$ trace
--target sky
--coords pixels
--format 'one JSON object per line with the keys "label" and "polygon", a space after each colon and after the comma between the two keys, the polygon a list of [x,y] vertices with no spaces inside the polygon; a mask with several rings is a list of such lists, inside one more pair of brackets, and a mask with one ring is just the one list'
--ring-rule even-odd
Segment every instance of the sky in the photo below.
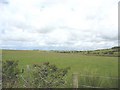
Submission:
{"label": "sky", "polygon": [[90,50],[99,49],[110,48],[118,45],[118,4],[119,0],[0,0],[0,48],[5,49],[30,49],[51,50]]}

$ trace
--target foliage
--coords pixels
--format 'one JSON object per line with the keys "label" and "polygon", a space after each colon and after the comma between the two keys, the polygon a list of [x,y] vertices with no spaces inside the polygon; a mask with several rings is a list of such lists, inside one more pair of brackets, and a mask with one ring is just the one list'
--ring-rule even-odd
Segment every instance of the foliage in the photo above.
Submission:
{"label": "foliage", "polygon": [[58,86],[64,87],[66,83],[66,79],[65,78],[68,72],[68,69],[70,68],[60,69],[54,65],[49,64],[49,62],[43,63],[39,65],[35,64],[36,65],[32,65],[34,66],[30,68],[30,67],[28,64],[26,69],[22,69],[22,74],[20,71],[18,67],[18,61],[8,60],[4,62],[3,63],[3,71],[2,75],[3,73],[2,79],[3,77],[3,88],[15,88],[19,87],[24,88],[22,87],[29,88],[49,88],[60,87]]}
{"label": "foliage", "polygon": [[17,84],[17,82],[19,78],[20,71],[18,67],[18,61],[8,60],[6,61],[4,61],[2,67],[2,84],[3,88],[11,88],[16,86]]}
{"label": "foliage", "polygon": [[52,65],[48,62],[47,62],[45,63],[44,63],[40,65],[34,65],[34,69],[35,69],[33,73],[34,79],[34,84],[36,88],[42,87],[43,88],[53,88],[61,86],[62,86],[63,88],[66,83],[65,77],[68,72],[68,69],[70,68],[60,69],[57,67],[55,66],[57,65]]}
{"label": "foliage", "polygon": [[119,46],[115,46],[117,47],[114,47],[107,49],[91,50],[85,51],[74,51],[76,50],[72,51],[55,51],[53,52],[62,53],[77,53],[85,55],[91,55],[104,56],[109,56],[116,57],[120,57],[120,54],[118,52],[120,51],[120,47]]}

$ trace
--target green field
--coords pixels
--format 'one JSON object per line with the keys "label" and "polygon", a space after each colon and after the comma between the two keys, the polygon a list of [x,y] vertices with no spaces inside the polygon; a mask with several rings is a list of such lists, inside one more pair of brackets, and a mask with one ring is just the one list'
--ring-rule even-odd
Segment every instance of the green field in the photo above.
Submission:
{"label": "green field", "polygon": [[68,77],[69,81],[70,83],[70,81],[72,77],[71,77],[73,73],[84,74],[85,71],[93,72],[97,72],[97,75],[100,76],[108,76],[117,77],[118,75],[118,57],[114,57],[100,56],[93,56],[83,55],[79,53],[59,53],[48,51],[31,50],[3,50],[2,53],[2,58],[3,62],[5,60],[19,60],[19,66],[20,68],[24,68],[27,66],[25,65],[39,64],[43,62],[51,62],[49,63],[54,64],[61,68],[68,67],[72,68],[69,71]]}

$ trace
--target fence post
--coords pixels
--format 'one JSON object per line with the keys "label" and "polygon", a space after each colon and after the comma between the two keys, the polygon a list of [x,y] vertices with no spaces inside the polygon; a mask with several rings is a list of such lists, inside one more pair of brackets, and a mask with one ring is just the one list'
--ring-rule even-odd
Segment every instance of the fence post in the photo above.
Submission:
{"label": "fence post", "polygon": [[28,68],[26,68],[28,73],[30,72],[30,66],[29,65],[25,66]]}
{"label": "fence post", "polygon": [[72,78],[73,76],[72,80],[73,78],[73,88],[78,88],[78,73],[73,73]]}

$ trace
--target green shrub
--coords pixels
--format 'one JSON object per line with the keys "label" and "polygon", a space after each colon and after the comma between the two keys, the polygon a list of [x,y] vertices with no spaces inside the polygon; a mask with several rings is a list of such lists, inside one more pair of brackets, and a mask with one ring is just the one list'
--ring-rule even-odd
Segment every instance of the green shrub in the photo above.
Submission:
{"label": "green shrub", "polygon": [[19,77],[20,71],[18,67],[18,61],[8,60],[6,61],[4,61],[2,65],[2,84],[3,88],[10,88],[17,87],[17,83],[19,82],[17,82]]}
{"label": "green shrub", "polygon": [[39,65],[33,65],[33,67],[31,67],[28,65],[27,64],[27,69],[22,69],[22,74],[20,71],[18,67],[18,61],[8,60],[3,62],[2,79],[3,79],[2,84],[3,82],[3,88],[19,88],[17,87],[22,88],[50,88],[61,87],[65,87],[66,85],[66,80],[65,78],[68,72],[68,69],[70,68],[60,69],[54,65],[49,64],[49,62],[43,63]]}
{"label": "green shrub", "polygon": [[57,65],[53,65],[48,62],[44,63],[42,63],[38,65],[36,64],[33,65],[33,67],[30,67],[28,64],[27,69],[23,70],[25,71],[24,74],[26,75],[21,75],[22,83],[23,83],[23,87],[28,88],[52,88],[61,87],[65,87],[66,85],[66,80],[65,78],[68,72],[69,68],[61,69],[57,67],[55,66]]}
{"label": "green shrub", "polygon": [[49,62],[45,63],[44,63],[40,65],[34,65],[34,69],[35,69],[33,73],[34,79],[34,83],[35,87],[40,88],[51,88],[60,87],[64,87],[66,83],[65,76],[67,75],[68,71],[69,68],[61,69],[60,69],[54,65],[49,64]]}

